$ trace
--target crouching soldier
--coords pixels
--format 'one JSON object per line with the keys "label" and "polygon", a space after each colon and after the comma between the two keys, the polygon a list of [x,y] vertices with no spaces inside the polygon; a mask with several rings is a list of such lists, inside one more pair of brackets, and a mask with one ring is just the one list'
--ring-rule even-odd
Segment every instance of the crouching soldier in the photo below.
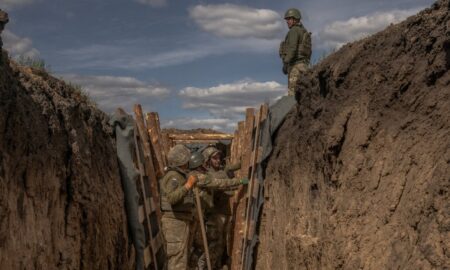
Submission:
{"label": "crouching soldier", "polygon": [[193,176],[187,179],[188,165],[190,154],[190,150],[183,145],[176,145],[168,152],[168,159],[169,167],[167,172],[160,181],[161,204],[162,214],[162,229],[167,245],[168,270],[184,270],[188,268],[188,261],[190,246],[190,236],[192,233],[194,223],[193,221],[195,211],[194,198],[192,190],[196,182],[197,178]]}

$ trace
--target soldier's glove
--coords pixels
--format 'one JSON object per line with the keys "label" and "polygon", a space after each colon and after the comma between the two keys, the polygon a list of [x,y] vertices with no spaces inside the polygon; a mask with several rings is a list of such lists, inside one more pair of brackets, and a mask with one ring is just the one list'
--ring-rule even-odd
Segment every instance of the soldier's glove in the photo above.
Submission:
{"label": "soldier's glove", "polygon": [[187,190],[191,190],[195,185],[198,179],[197,178],[195,175],[191,175],[187,180],[187,181],[184,186]]}
{"label": "soldier's glove", "polygon": [[240,183],[243,185],[247,185],[249,183],[249,179],[245,178],[241,178],[243,179],[240,179]]}
{"label": "soldier's glove", "polygon": [[287,75],[288,73],[288,69],[287,64],[284,63],[282,69],[283,74]]}

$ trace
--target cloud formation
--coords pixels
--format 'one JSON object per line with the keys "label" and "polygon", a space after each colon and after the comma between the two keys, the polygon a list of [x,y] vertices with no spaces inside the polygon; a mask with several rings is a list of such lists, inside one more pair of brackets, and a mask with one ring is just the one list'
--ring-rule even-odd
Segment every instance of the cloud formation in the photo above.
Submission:
{"label": "cloud formation", "polygon": [[16,58],[18,57],[22,57],[36,59],[38,58],[40,54],[38,50],[34,48],[32,44],[32,40],[28,38],[22,38],[16,35],[7,29],[2,32],[2,38],[4,45],[4,49],[6,49],[12,57]]}
{"label": "cloud formation", "polygon": [[167,0],[135,0],[139,3],[152,6],[153,7],[163,7],[167,5]]}
{"label": "cloud formation", "polygon": [[9,9],[22,6],[24,5],[31,4],[37,0],[0,0],[0,8],[8,10]]}
{"label": "cloud formation", "polygon": [[337,49],[349,42],[368,36],[381,30],[388,26],[390,24],[397,23],[418,12],[421,8],[413,8],[415,9],[403,10],[395,10],[384,12],[378,12],[368,15],[360,17],[353,17],[345,21],[336,21],[325,26],[318,34],[318,39],[319,47],[327,49]]}
{"label": "cloud formation", "polygon": [[[277,40],[258,40],[252,38],[243,40],[228,40],[222,41],[214,40],[210,40],[203,42],[198,41],[194,44],[190,44],[181,48],[168,49],[168,50],[149,54],[147,47],[143,52],[139,49],[131,49],[124,45],[108,45],[96,44],[74,49],[65,49],[59,52],[60,58],[66,60],[71,63],[71,68],[110,68],[133,69],[157,68],[170,66],[174,66],[191,62],[211,56],[240,52],[251,53],[261,53],[271,51],[276,51],[279,43]],[[257,41],[258,46],[254,47]]]}
{"label": "cloud formation", "polygon": [[192,19],[205,31],[220,37],[231,38],[247,38],[270,39],[277,39],[283,31],[283,23],[282,16],[273,10],[265,9],[257,9],[244,6],[229,4],[219,4],[217,5],[198,5],[190,9],[189,14]]}
{"label": "cloud formation", "polygon": [[113,112],[116,108],[121,107],[128,111],[132,108],[134,104],[139,103],[144,106],[153,104],[168,96],[170,94],[170,90],[163,86],[149,84],[132,77],[95,76],[88,76],[73,74],[65,74],[60,76],[65,80],[74,84],[81,86],[88,94],[99,106],[103,110],[109,113]]}
{"label": "cloud formation", "polygon": [[286,86],[274,81],[262,82],[257,82],[250,80],[243,80],[234,83],[226,84],[221,84],[217,86],[207,88],[187,87],[179,91],[179,95],[183,101],[183,107],[186,109],[206,110],[212,115],[219,118],[232,119],[242,118],[247,107],[256,107],[265,102],[270,103],[288,92]]}

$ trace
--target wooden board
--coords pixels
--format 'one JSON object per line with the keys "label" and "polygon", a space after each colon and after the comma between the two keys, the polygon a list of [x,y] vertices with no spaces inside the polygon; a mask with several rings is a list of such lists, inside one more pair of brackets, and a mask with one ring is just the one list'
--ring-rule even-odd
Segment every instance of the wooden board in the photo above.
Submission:
{"label": "wooden board", "polygon": [[233,134],[210,133],[187,133],[185,134],[169,134],[169,138],[172,140],[177,141],[181,140],[184,141],[190,140],[189,141],[201,140],[205,141],[210,140],[232,140],[234,136],[233,135]]}
{"label": "wooden board", "polygon": [[[247,189],[247,186],[241,186],[238,190],[235,196],[233,204],[233,228],[234,226],[233,233],[232,251],[231,260],[231,268],[232,270],[241,268],[241,262],[242,252],[245,215],[247,201],[245,197]],[[252,108],[246,108],[246,117],[243,138],[242,136],[241,153],[242,159],[241,164],[240,177],[244,177],[249,178],[249,174],[250,160],[252,148],[252,136],[255,118],[255,110]]]}
{"label": "wooden board", "polygon": [[137,188],[139,196],[138,216],[140,221],[144,227],[145,240],[144,259],[145,269],[164,269],[166,265],[164,240],[161,229],[161,216],[159,202],[159,193],[153,156],[152,155],[152,146],[149,135],[145,126],[141,106],[136,104],[135,109],[136,118],[135,125],[135,147],[136,161],[140,176],[137,182]]}
{"label": "wooden board", "polygon": [[146,119],[148,134],[150,139],[151,145],[152,155],[154,163],[154,166],[156,170],[156,175],[158,178],[164,176],[164,169],[167,165],[166,155],[162,143],[162,139],[160,131],[159,115],[155,112],[151,112],[146,114]]}

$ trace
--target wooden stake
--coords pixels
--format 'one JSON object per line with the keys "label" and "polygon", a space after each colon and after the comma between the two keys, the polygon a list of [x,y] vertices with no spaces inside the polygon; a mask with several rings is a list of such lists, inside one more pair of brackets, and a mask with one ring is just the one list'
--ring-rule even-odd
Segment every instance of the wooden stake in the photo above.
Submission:
{"label": "wooden stake", "polygon": [[197,187],[194,187],[194,192],[196,200],[196,206],[199,220],[200,224],[201,231],[204,248],[206,258],[207,262],[207,266],[208,270],[212,270],[209,251],[207,238],[205,226],[203,216],[200,197],[199,192]]}

